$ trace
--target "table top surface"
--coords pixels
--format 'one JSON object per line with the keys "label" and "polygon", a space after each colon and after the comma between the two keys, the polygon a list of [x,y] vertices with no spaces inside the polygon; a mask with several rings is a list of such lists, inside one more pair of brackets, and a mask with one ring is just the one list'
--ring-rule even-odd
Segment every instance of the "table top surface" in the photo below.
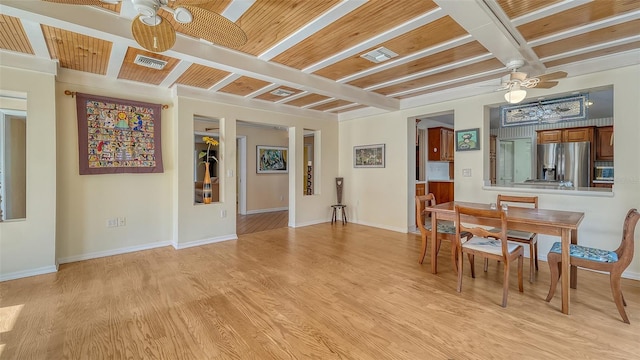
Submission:
{"label": "table top surface", "polygon": [[[510,206],[506,212],[508,221],[515,222],[526,222],[535,225],[552,225],[567,228],[576,229],[584,217],[584,212],[579,212],[545,209],[537,208],[539,209]],[[455,206],[470,207],[482,209],[490,209],[491,204],[455,201],[436,205],[433,207],[426,207],[424,212],[434,212],[440,214],[446,213],[450,215],[455,213]]]}

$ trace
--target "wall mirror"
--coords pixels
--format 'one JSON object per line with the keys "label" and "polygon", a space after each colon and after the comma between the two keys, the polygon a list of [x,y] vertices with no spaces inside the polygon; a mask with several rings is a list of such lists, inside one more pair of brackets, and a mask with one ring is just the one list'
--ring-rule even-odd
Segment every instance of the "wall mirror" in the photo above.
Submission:
{"label": "wall mirror", "polygon": [[201,204],[215,203],[220,201],[220,166],[219,162],[221,158],[220,148],[219,144],[220,138],[220,119],[196,116],[194,119],[194,149],[193,154],[194,169],[193,173],[194,187],[194,203]]}
{"label": "wall mirror", "polygon": [[27,126],[26,99],[0,96],[0,221],[22,219],[26,218],[26,167],[27,163],[26,156],[26,132]]}

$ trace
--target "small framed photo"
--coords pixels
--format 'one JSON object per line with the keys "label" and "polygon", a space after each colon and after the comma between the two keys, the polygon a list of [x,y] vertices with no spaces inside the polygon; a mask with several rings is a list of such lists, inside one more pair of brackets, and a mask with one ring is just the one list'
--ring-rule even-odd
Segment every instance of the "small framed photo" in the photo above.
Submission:
{"label": "small framed photo", "polygon": [[288,147],[266,146],[257,145],[257,155],[256,159],[257,167],[257,173],[261,174],[266,173],[288,173]]}
{"label": "small framed photo", "polygon": [[476,129],[459,130],[455,132],[456,150],[457,151],[480,150],[479,132],[479,128],[474,128]]}
{"label": "small framed photo", "polygon": [[376,144],[374,145],[370,145],[354,146],[354,168],[385,168],[385,144]]}

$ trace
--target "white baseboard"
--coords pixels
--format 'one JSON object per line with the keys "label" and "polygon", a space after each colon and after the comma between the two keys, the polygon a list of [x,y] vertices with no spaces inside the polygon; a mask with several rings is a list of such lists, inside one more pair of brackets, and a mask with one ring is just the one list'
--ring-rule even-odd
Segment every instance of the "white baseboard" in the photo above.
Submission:
{"label": "white baseboard", "polygon": [[275,212],[288,210],[288,207],[283,207],[279,208],[262,209],[252,210],[247,210],[246,215],[262,213]]}
{"label": "white baseboard", "polygon": [[139,251],[152,249],[171,245],[171,242],[167,241],[154,243],[134,246],[116,249],[85,254],[67,257],[58,259],[58,263],[61,264],[80,261],[110,256],[134,252]]}
{"label": "white baseboard", "polygon": [[45,267],[15,272],[4,274],[0,274],[0,282],[33,276],[51,273],[57,272],[57,266],[47,266]]}
{"label": "white baseboard", "polygon": [[172,246],[177,250],[198,246],[214,243],[231,240],[237,240],[238,238],[236,234],[231,234],[233,235],[228,235],[217,237],[205,239],[183,243],[172,243]]}
{"label": "white baseboard", "polygon": [[353,223],[367,226],[379,228],[392,231],[403,233],[408,233],[407,228],[390,226],[383,225],[370,223],[362,221],[352,221]]}
{"label": "white baseboard", "polygon": [[300,223],[294,224],[289,224],[288,226],[293,228],[297,228],[314,225],[330,222],[330,218],[329,220],[321,219],[317,219],[319,220],[314,220]]}

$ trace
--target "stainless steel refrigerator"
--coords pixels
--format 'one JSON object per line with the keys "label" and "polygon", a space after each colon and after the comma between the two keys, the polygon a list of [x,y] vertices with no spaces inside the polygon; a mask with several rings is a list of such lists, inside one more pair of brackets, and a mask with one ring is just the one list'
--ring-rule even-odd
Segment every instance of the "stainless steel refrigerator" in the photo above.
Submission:
{"label": "stainless steel refrigerator", "polygon": [[564,182],[569,186],[580,187],[589,187],[591,177],[590,146],[590,142],[572,142],[566,143],[541,144],[537,145],[537,180]]}

